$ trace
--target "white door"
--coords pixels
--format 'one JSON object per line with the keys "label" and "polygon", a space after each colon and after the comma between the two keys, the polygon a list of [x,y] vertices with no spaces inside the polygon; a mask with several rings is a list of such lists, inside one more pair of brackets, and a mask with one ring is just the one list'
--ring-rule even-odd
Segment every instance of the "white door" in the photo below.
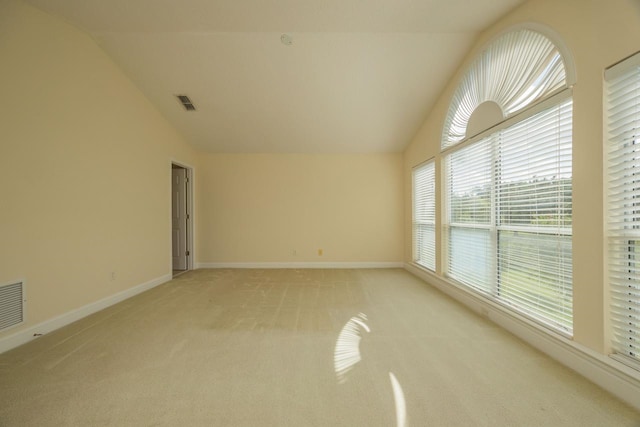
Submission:
{"label": "white door", "polygon": [[182,168],[172,168],[172,246],[173,270],[186,270],[187,268],[187,191],[186,187],[187,183],[186,169]]}

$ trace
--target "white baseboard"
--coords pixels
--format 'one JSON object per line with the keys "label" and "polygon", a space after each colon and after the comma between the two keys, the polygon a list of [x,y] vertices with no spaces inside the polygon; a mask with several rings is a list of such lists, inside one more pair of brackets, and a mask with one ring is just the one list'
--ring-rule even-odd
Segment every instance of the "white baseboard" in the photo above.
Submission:
{"label": "white baseboard", "polygon": [[55,317],[2,338],[0,338],[0,354],[35,339],[40,335],[46,334],[115,304],[171,280],[171,274],[167,274],[152,280],[117,293],[113,295]]}
{"label": "white baseboard", "polygon": [[213,268],[257,269],[355,269],[378,268],[404,268],[404,262],[258,262],[256,263],[196,263],[196,269]]}
{"label": "white baseboard", "polygon": [[598,353],[558,334],[554,333],[519,315],[511,312],[464,289],[448,282],[442,278],[410,263],[405,263],[406,270],[487,318],[549,356],[583,376],[640,411],[640,372],[633,369],[607,356]]}

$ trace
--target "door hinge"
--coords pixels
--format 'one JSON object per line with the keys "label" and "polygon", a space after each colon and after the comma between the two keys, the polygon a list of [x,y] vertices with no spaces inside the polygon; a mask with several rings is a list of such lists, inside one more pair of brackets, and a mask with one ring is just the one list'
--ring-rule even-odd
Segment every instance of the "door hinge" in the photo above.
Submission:
{"label": "door hinge", "polygon": [[190,255],[190,251],[186,251],[185,255],[188,256]]}
{"label": "door hinge", "polygon": [[186,216],[186,219],[190,219],[190,215],[188,213]]}

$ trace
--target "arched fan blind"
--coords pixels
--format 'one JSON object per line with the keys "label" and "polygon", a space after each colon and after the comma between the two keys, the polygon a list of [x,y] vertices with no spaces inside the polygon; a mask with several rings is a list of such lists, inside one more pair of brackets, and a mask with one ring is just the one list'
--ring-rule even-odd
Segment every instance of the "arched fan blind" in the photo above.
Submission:
{"label": "arched fan blind", "polygon": [[472,136],[467,134],[467,125],[472,114],[478,106],[487,101],[495,102],[502,110],[504,120],[567,86],[565,65],[561,54],[556,46],[544,35],[528,29],[523,29],[505,34],[493,42],[470,66],[454,94],[444,126],[441,149],[446,149]]}

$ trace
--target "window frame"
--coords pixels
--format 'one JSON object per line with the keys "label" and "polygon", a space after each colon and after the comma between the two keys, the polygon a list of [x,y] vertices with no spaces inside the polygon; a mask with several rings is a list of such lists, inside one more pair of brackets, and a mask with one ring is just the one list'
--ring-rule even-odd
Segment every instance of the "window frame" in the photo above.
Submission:
{"label": "window frame", "polygon": [[[497,152],[501,151],[499,147],[505,142],[501,140],[504,131],[541,113],[554,108],[561,108],[566,103],[572,103],[572,89],[568,88],[542,102],[469,139],[442,151],[443,167],[445,171],[442,197],[445,208],[442,222],[444,255],[444,276],[449,280],[465,288],[482,295],[496,304],[524,315],[535,322],[571,339],[573,331],[572,322],[570,326],[547,319],[542,315],[519,305],[513,301],[502,297],[499,261],[499,237],[501,232],[510,231],[547,236],[559,235],[566,238],[572,236],[572,227],[546,228],[527,225],[508,225],[500,223],[498,211],[499,207],[498,192],[500,187],[499,172],[501,167]],[[490,206],[488,223],[453,222],[452,217],[451,204],[451,162],[456,153],[484,143],[490,144],[488,151],[490,186]],[[489,234],[488,247],[491,252],[490,261],[487,271],[487,285],[461,280],[451,273],[451,234],[454,229],[465,229],[486,230]]]}
{"label": "window frame", "polygon": [[[575,73],[567,51],[553,34],[526,26],[499,34],[478,54],[460,80],[451,100],[441,136],[441,157],[444,171],[442,236],[443,274],[449,280],[482,295],[492,301],[523,314],[528,318],[567,337],[573,337],[572,197],[573,98],[572,87],[575,82]],[[529,137],[517,134],[520,123],[533,127],[533,135],[549,127],[553,141],[543,137],[535,144],[550,142],[563,151],[557,159],[549,159],[543,151],[523,145],[518,150],[539,155],[545,160],[558,165],[558,175],[543,165],[522,166],[534,175],[523,175],[523,184],[536,181],[536,171],[540,170],[556,197],[549,209],[551,224],[511,221],[505,221],[499,210],[509,206],[509,197],[518,198],[517,193],[509,193],[509,184],[500,177],[504,170],[502,138],[511,136],[518,145]],[[474,190],[465,189],[465,183],[457,190],[452,189],[451,166],[456,154],[484,141],[490,141],[490,157],[481,157],[460,169],[462,177],[472,168],[489,161],[490,167],[462,179],[468,181],[478,178],[478,189],[489,187],[489,224],[468,222],[458,224],[452,212],[454,190],[459,192],[472,213],[477,206],[485,210],[482,200],[474,201]],[[484,118],[479,131],[477,122],[470,128],[470,122],[476,111],[491,101],[502,111],[502,117]],[[529,212],[527,205],[514,207],[514,215],[532,218],[538,207],[534,202],[534,211]],[[453,233],[464,229],[487,230],[488,238],[472,233],[462,234],[454,241]],[[534,191],[531,197],[540,203],[549,203],[545,194]],[[543,120],[547,110],[557,115],[558,125]],[[510,162],[516,161],[515,177],[519,175],[516,156]],[[530,288],[525,283],[526,277],[532,277]],[[481,259],[474,266],[468,259]],[[481,218],[473,213],[468,219]],[[502,276],[506,271],[510,277]],[[569,130],[569,137],[563,132]]]}

